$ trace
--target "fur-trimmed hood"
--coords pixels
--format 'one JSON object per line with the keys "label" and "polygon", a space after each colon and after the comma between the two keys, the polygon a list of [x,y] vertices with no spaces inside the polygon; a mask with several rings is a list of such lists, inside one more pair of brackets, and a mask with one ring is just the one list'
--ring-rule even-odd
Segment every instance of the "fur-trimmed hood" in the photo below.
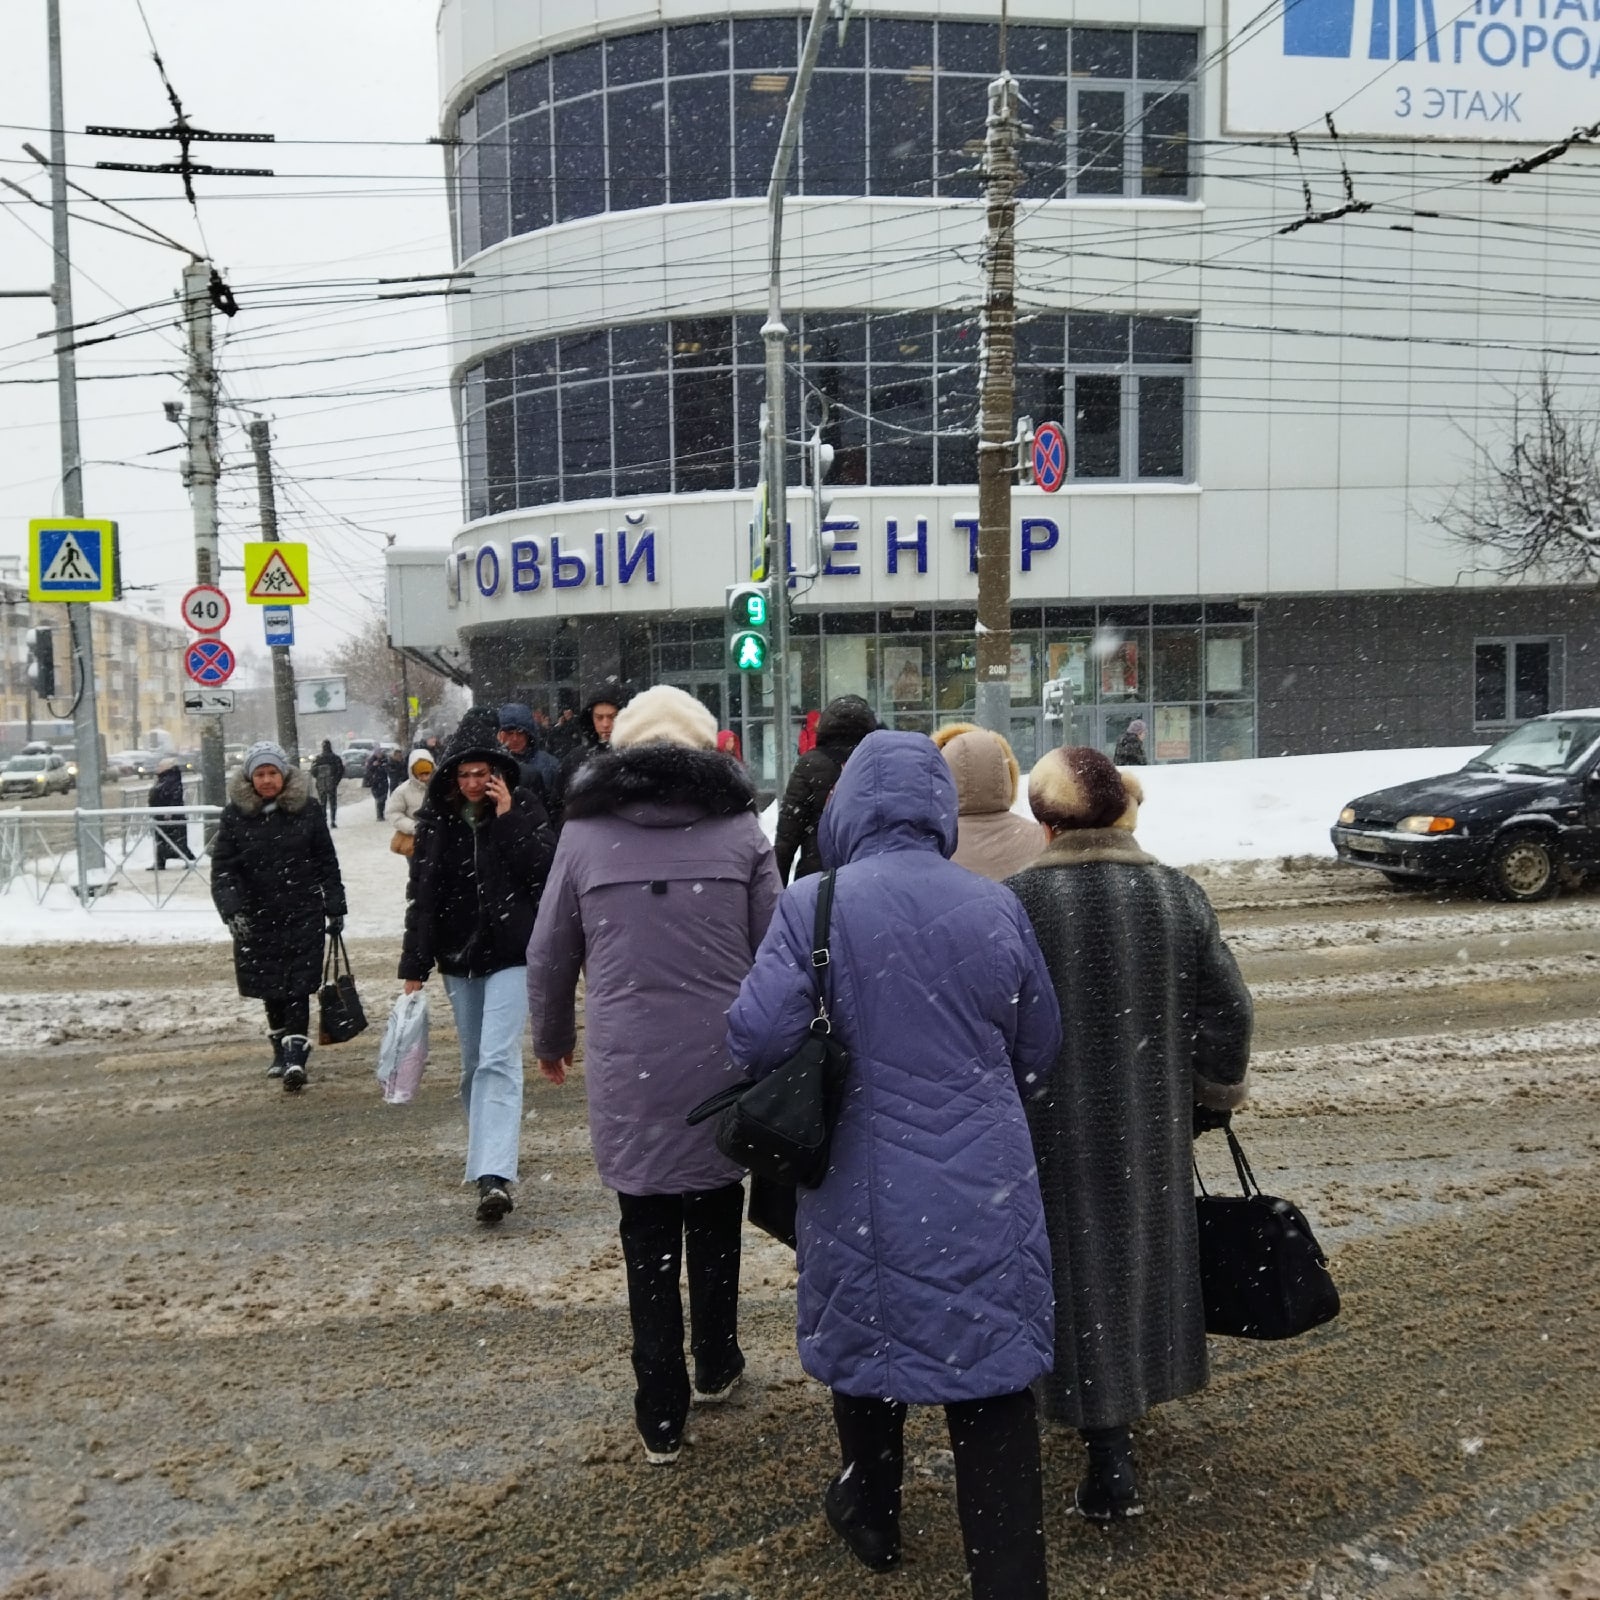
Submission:
{"label": "fur-trimmed hood", "polygon": [[[267,804],[256,792],[244,774],[242,766],[229,773],[226,798],[246,816],[257,816]],[[302,811],[312,796],[309,782],[304,771],[295,766],[286,773],[284,787],[275,803],[291,815]]]}
{"label": "fur-trimmed hood", "polygon": [[721,752],[663,744],[646,744],[619,750],[609,747],[595,750],[574,773],[564,793],[565,821],[611,814],[638,805],[693,808],[714,816],[730,816],[754,809],[755,792],[750,779],[738,764]]}
{"label": "fur-trimmed hood", "polygon": [[1076,829],[1056,834],[1033,864],[1037,867],[1069,866],[1092,862],[1114,862],[1136,865],[1159,865],[1157,859],[1143,851],[1131,833],[1119,827]]}

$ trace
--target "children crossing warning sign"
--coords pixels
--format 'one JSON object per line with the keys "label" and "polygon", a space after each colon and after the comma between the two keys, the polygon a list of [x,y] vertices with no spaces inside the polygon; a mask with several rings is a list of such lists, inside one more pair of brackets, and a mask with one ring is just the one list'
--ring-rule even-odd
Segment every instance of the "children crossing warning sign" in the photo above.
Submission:
{"label": "children crossing warning sign", "polygon": [[244,547],[246,598],[249,603],[268,605],[303,604],[309,602],[308,548],[305,543],[263,542],[247,542]]}
{"label": "children crossing warning sign", "polygon": [[30,555],[30,599],[37,601],[107,601],[117,598],[116,523],[62,518],[36,520],[29,523]]}

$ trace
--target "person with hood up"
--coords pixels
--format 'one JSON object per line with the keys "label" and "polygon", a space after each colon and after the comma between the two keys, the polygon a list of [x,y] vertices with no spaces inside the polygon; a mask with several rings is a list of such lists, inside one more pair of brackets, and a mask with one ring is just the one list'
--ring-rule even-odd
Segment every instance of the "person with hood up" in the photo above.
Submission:
{"label": "person with hood up", "polygon": [[392,852],[408,857],[414,855],[416,820],[427,797],[429,782],[437,765],[433,752],[420,747],[411,752],[407,764],[407,780],[390,794],[386,807],[388,818],[393,822],[395,830],[390,847]]}
{"label": "person with hood up", "polygon": [[1043,959],[1022,910],[1011,892],[955,865],[957,789],[942,756],[921,733],[871,732],[851,756],[822,815],[818,842],[824,866],[838,868],[826,966],[814,973],[811,952],[819,879],[810,876],[788,889],[729,1015],[729,1051],[759,1078],[781,1065],[805,1039],[821,985],[835,1035],[850,1059],[823,1182],[798,1192],[798,1345],[803,1368],[831,1389],[843,1466],[823,1496],[826,1519],[862,1563],[881,1572],[899,1564],[904,1412],[908,1404],[944,1405],[955,1457],[957,1506],[974,1600],[1043,1600],[1046,1575],[1039,1441],[1031,1385],[1050,1369],[1053,1344],[1051,1257],[1023,1098],[1037,1092],[1059,1048],[1060,1018]]}
{"label": "person with hood up", "polygon": [[1114,764],[1120,767],[1148,765],[1145,741],[1147,726],[1144,720],[1136,718],[1130,721],[1116,743],[1113,756]]}
{"label": "person with hood up", "polygon": [[155,781],[148,794],[147,803],[153,812],[154,869],[160,872],[168,861],[181,857],[192,863],[195,858],[187,838],[187,818],[182,809],[185,803],[182,771],[177,760],[169,756],[158,761]]}
{"label": "person with hood up", "polygon": [[560,776],[561,765],[544,747],[543,735],[530,708],[522,703],[506,703],[499,708],[497,739],[519,765],[522,785],[533,790],[549,808]]}
{"label": "person with hood up", "polygon": [[837,697],[824,708],[817,721],[815,746],[800,756],[791,772],[781,804],[775,832],[775,852],[780,877],[787,884],[792,866],[796,880],[822,871],[817,841],[819,821],[828,798],[853,751],[879,724],[867,701],[855,695]]}
{"label": "person with hood up", "polygon": [[960,817],[954,863],[998,882],[1032,863],[1048,841],[1041,825],[1013,813],[1021,772],[1009,743],[1002,736],[967,722],[941,727],[932,737],[949,766],[958,789]]}
{"label": "person with hood up", "polygon": [[564,813],[565,790],[580,767],[598,751],[610,747],[617,713],[628,703],[630,696],[626,686],[617,678],[608,678],[595,690],[572,725],[576,730],[562,759],[553,804],[558,818]]}
{"label": "person with hood up", "polygon": [[214,905],[232,933],[239,994],[264,1001],[273,1055],[267,1072],[291,1092],[304,1088],[311,1045],[309,997],[320,986],[325,938],[341,932],[347,906],[339,865],[323,812],[311,795],[307,776],[271,741],[253,744],[228,780],[228,799],[212,847],[211,889]]}
{"label": "person with hood up", "polygon": [[364,781],[374,800],[377,820],[382,821],[385,817],[387,797],[391,786],[391,769],[389,752],[379,744],[369,756],[364,767]]}
{"label": "person with hood up", "polygon": [[563,1083],[575,1045],[574,993],[581,968],[586,984],[585,1074],[591,1138],[601,1181],[617,1193],[632,1327],[636,1425],[652,1465],[676,1461],[691,1401],[679,1283],[687,1255],[694,1397],[702,1403],[724,1399],[746,1364],[736,1336],[743,1197],[742,1170],[718,1153],[710,1123],[690,1128],[685,1114],[736,1077],[724,1044],[726,1018],[781,892],[771,851],[754,814],[754,788],[741,766],[715,749],[717,724],[702,703],[678,688],[658,685],[637,695],[617,717],[610,749],[594,754],[573,779],[555,862],[528,953],[529,1002],[540,1069],[551,1082]]}
{"label": "person with hood up", "polygon": [[1252,1003],[1205,893],[1191,878],[1144,853],[1133,836],[1142,792],[1137,780],[1090,747],[1050,751],[1030,775],[1029,800],[1052,841],[1033,866],[1008,880],[1031,921],[1051,974],[1064,1022],[1063,1044],[1042,1096],[1028,1106],[1055,1266],[1057,1319],[1054,1370],[1044,1386],[1047,1417],[1081,1430],[1089,1467],[1075,1494],[1076,1510],[1093,1520],[1115,1521],[1143,1510],[1132,1458],[1131,1426],[1153,1406],[1200,1390],[1207,1381],[1206,1341],[1192,1178],[1194,1134],[1222,1124],[1246,1096]]}
{"label": "person with hood up", "polygon": [[434,966],[440,971],[457,1027],[461,1056],[460,1095],[469,1127],[464,1181],[478,1186],[477,1221],[495,1226],[515,1207],[510,1190],[518,1180],[524,1075],[521,1040],[527,1017],[526,952],[554,848],[547,817],[539,798],[520,786],[518,765],[495,741],[495,715],[484,707],[468,710],[428,785],[426,803],[416,817],[399,974],[407,994],[421,990]]}
{"label": "person with hood up", "polygon": [[319,753],[312,763],[311,770],[319,803],[323,806],[330,828],[337,828],[338,791],[346,773],[343,761],[333,750],[330,740],[324,739]]}

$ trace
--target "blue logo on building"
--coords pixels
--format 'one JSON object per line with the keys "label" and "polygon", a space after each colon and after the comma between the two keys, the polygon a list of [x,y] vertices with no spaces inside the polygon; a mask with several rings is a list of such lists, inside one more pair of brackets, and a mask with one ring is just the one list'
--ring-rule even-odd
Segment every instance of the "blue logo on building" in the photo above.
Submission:
{"label": "blue logo on building", "polygon": [[[1287,0],[1284,16],[1284,55],[1294,57],[1351,59],[1355,34],[1356,0]],[[1370,0],[1370,20],[1366,55],[1371,60],[1417,60],[1419,19],[1427,60],[1440,61],[1434,0]]]}

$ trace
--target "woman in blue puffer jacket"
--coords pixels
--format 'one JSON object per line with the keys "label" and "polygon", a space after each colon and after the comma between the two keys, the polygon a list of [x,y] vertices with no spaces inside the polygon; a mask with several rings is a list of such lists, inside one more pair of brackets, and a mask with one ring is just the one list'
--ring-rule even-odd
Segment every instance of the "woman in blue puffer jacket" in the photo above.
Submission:
{"label": "woman in blue puffer jacket", "polygon": [[[866,1566],[885,1571],[899,1564],[903,1421],[907,1404],[944,1404],[956,1463],[958,1507],[974,1600],[1042,1600],[1046,1587],[1039,1449],[1031,1384],[1051,1368],[1054,1326],[1050,1252],[1023,1096],[1040,1086],[1060,1043],[1060,1013],[1027,917],[1012,892],[953,865],[959,802],[948,765],[922,734],[872,732],[852,755],[823,814],[818,838],[824,866],[838,868],[824,980],[833,1027],[850,1053],[849,1074],[823,1183],[798,1195],[798,1336],[802,1366],[831,1389],[844,1466],[823,1497],[827,1520]],[[816,1007],[810,943],[820,877],[805,878],[786,891],[730,1014],[730,1052],[761,1077],[798,1049]]]}

